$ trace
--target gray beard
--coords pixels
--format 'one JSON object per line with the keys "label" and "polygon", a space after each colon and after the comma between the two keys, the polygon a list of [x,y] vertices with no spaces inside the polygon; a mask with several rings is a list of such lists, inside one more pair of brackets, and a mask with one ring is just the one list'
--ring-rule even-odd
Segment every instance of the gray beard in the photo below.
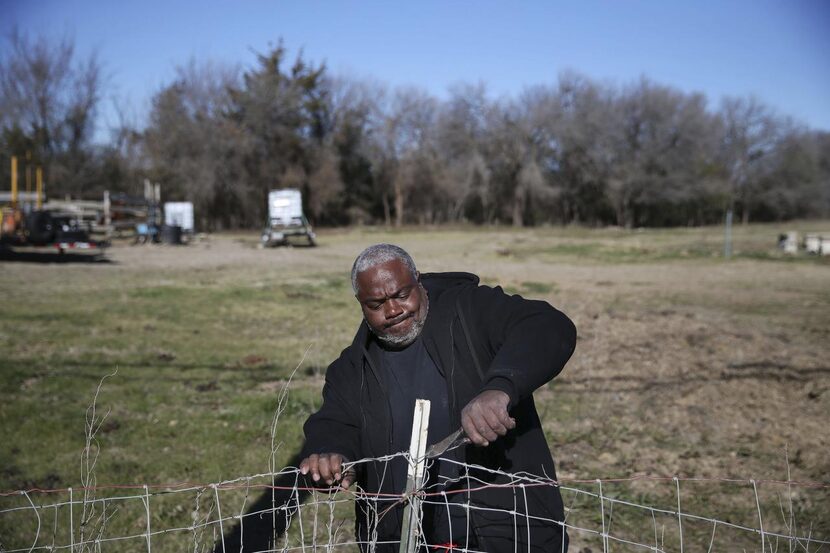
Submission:
{"label": "gray beard", "polygon": [[402,349],[412,344],[418,337],[422,331],[429,311],[428,295],[424,294],[425,308],[425,312],[422,319],[417,319],[417,315],[413,317],[415,319],[409,331],[402,335],[382,334],[376,332],[367,324],[369,328],[383,345],[393,349]]}

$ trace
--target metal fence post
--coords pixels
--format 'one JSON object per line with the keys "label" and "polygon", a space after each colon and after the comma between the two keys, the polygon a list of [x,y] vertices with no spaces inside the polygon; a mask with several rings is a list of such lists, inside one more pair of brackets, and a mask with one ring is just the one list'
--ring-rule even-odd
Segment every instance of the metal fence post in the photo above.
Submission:
{"label": "metal fence post", "polygon": [[421,526],[422,509],[421,500],[413,493],[421,488],[424,479],[425,465],[425,457],[430,409],[430,400],[416,399],[408,462],[407,483],[405,493],[408,499],[404,511],[399,553],[416,553],[418,545]]}

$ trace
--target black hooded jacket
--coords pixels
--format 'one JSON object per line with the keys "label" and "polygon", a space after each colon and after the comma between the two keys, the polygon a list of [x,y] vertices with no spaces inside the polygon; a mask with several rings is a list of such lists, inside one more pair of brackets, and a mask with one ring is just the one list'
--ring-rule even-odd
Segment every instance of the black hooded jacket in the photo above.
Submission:
{"label": "black hooded jacket", "polygon": [[[481,286],[477,276],[467,273],[436,273],[420,275],[429,299],[429,312],[421,336],[428,353],[447,382],[451,427],[460,428],[462,408],[483,390],[500,389],[510,396],[509,412],[518,425],[486,448],[468,446],[460,451],[463,462],[509,473],[525,473],[556,479],[554,465],[531,394],[558,374],[574,351],[577,330],[567,317],[547,303],[504,293],[500,287]],[[374,338],[366,325],[362,323],[353,341],[327,369],[321,409],[309,417],[304,427],[306,442],[302,457],[315,453],[338,453],[350,460],[382,457],[396,452],[391,451],[391,411],[382,370],[368,345]],[[550,485],[520,487],[481,486],[508,483],[508,477],[483,470],[472,470],[465,488],[482,488],[468,493],[466,499],[476,508],[470,509],[470,526],[481,551],[513,551],[517,542],[521,551],[565,551],[568,540],[557,521],[563,521],[563,504],[558,488]],[[358,464],[357,482],[367,495],[377,494],[374,499],[356,502],[357,537],[363,545],[371,538],[377,545],[375,551],[397,551],[401,530],[402,508],[393,508],[378,518],[389,503],[385,498],[404,490],[394,489],[381,460]]]}

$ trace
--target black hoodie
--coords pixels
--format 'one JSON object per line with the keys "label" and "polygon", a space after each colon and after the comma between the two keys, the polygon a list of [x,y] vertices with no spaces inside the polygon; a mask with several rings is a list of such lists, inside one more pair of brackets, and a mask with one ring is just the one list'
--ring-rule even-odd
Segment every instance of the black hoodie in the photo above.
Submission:
{"label": "black hoodie", "polygon": [[[429,313],[420,338],[447,383],[451,428],[459,428],[462,407],[485,389],[499,389],[510,396],[510,412],[518,426],[485,448],[467,446],[458,453],[466,463],[510,473],[526,473],[556,479],[554,466],[531,393],[558,375],[573,352],[577,333],[571,320],[545,302],[505,294],[500,287],[480,286],[478,277],[468,273],[428,273],[420,276],[429,298]],[[327,369],[322,406],[304,425],[306,440],[302,458],[314,453],[338,453],[350,460],[377,458],[392,454],[391,411],[385,380],[375,349],[367,347],[374,338],[366,325],[361,324],[353,341]],[[523,488],[488,486],[465,495],[472,505],[470,527],[478,542],[478,549],[491,552],[520,550],[541,551],[565,551],[568,539],[562,530],[563,508],[558,487],[548,485]],[[403,510],[400,506],[385,510],[396,502],[387,496],[402,493],[387,476],[387,464],[381,460],[358,464],[357,482],[366,496],[355,503],[357,535],[364,551],[371,536],[377,545],[375,551],[397,551]],[[481,487],[481,481],[496,485],[509,483],[509,478],[483,470],[472,470],[464,488]]]}

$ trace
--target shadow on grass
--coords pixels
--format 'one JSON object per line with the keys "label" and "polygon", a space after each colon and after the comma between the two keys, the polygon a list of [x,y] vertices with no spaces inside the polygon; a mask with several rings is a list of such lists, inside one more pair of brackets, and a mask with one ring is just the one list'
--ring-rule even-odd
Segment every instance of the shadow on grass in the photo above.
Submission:
{"label": "shadow on grass", "polygon": [[[678,388],[692,384],[720,381],[753,380],[769,381],[808,382],[815,376],[830,376],[830,367],[800,367],[770,362],[758,362],[756,363],[730,364],[726,369],[709,375],[689,374],[675,378],[662,378],[658,380],[652,377],[632,374],[608,376],[594,376],[587,378],[565,378],[557,380],[555,386],[566,388],[575,393],[598,393],[643,392],[656,389],[670,388]],[[621,385],[610,385],[613,383],[621,383]]]}
{"label": "shadow on grass", "polygon": [[[268,489],[257,498],[239,520],[214,546],[213,553],[238,553],[243,551],[273,551],[280,537],[284,534],[293,515],[310,494],[304,477],[289,472],[273,479],[273,489]],[[299,451],[291,459],[288,466],[297,467],[301,461]]]}
{"label": "shadow on grass", "polygon": [[106,257],[101,253],[89,254],[91,253],[54,252],[17,251],[4,248],[0,250],[0,261],[5,262],[21,262],[26,263],[49,264],[114,264],[112,260]]}
{"label": "shadow on grass", "polygon": [[109,361],[58,361],[59,366],[79,368],[104,367],[110,365],[121,367],[162,369],[169,368],[183,371],[194,370],[222,371],[234,374],[256,374],[267,373],[272,375],[281,373],[287,369],[280,365],[270,363],[248,366],[231,362],[211,363],[162,362],[152,359],[137,361],[123,361],[118,359]]}
{"label": "shadow on grass", "polygon": [[[658,389],[675,389],[694,384],[746,380],[800,382],[807,382],[816,377],[830,376],[830,367],[801,367],[773,362],[755,362],[739,364],[732,363],[720,371],[704,374],[691,372],[676,377],[655,379],[654,377],[635,374],[563,378],[555,379],[555,388],[564,388],[575,393],[600,393],[643,392]],[[84,370],[112,366],[153,369],[168,368],[184,371],[193,370],[208,370],[242,377],[253,383],[271,382],[287,375],[287,369],[278,365],[266,365],[251,367],[224,364],[129,362],[114,361],[109,363],[93,362],[64,361],[50,363],[61,367],[81,370],[64,373],[48,372],[51,377],[65,376],[74,379],[82,378],[98,382],[102,376],[100,372]],[[176,382],[192,386],[203,392],[200,382],[207,382],[213,386],[220,384],[210,376],[198,377],[171,374],[164,377],[166,382]],[[24,360],[0,361],[0,368],[31,371],[31,362]],[[139,381],[157,379],[159,375],[134,376],[124,374],[118,378],[130,381]],[[325,374],[325,367],[310,367],[305,371],[305,376],[320,376]]]}
{"label": "shadow on grass", "polygon": [[[13,360],[0,360],[0,373],[7,375],[17,375],[6,382],[11,382],[19,377],[21,382],[24,377],[47,377],[51,379],[69,379],[74,382],[84,381],[99,382],[101,377],[116,368],[123,369],[129,368],[140,370],[119,372],[118,380],[127,383],[141,383],[157,381],[161,377],[158,369],[165,369],[162,380],[168,384],[177,384],[198,392],[206,392],[227,391],[237,385],[260,386],[282,385],[293,369],[271,364],[254,367],[230,366],[226,364],[209,364],[167,363],[163,364],[136,362],[104,362],[50,361],[48,367],[44,366],[33,368],[31,361],[19,359]],[[302,378],[321,379],[325,372],[325,368],[312,365],[297,375]],[[188,374],[188,371],[210,371],[209,374]],[[149,373],[140,369],[150,369],[154,372]]]}

